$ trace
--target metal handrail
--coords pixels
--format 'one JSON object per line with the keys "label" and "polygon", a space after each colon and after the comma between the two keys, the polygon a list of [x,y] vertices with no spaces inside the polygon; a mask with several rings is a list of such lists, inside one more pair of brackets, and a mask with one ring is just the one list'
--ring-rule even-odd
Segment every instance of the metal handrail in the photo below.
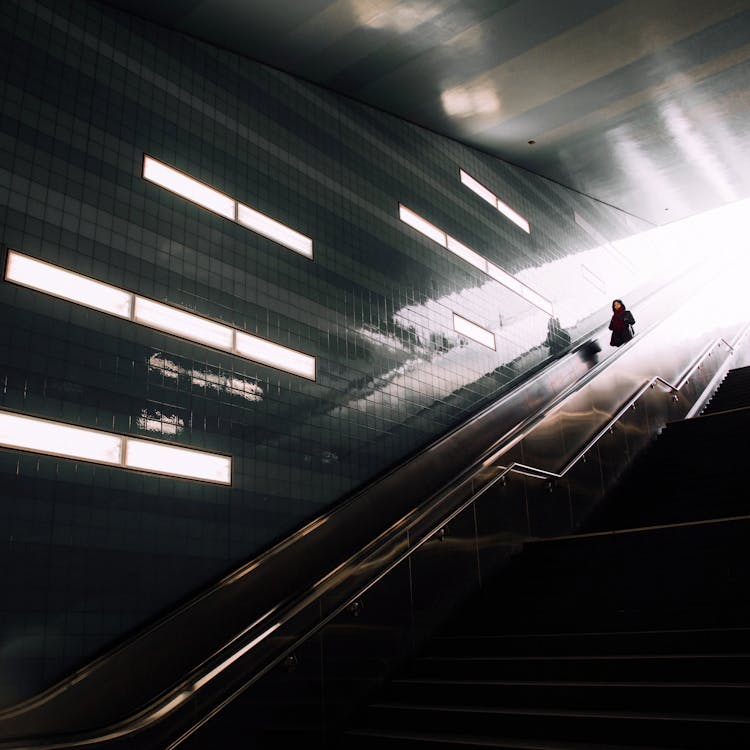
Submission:
{"label": "metal handrail", "polygon": [[[657,375],[646,381],[561,472],[551,472],[514,462],[472,494],[415,541],[410,540],[408,547],[402,554],[397,555],[374,577],[335,607],[267,664],[242,689],[264,674],[294,651],[301,641],[314,635],[375,585],[493,486],[512,470],[542,479],[562,477],[593,446],[648,388],[659,382],[675,394],[681,389],[695,370],[717,344],[724,342],[732,352],[749,328],[749,324],[734,340],[734,345],[720,337],[706,347],[674,385]],[[101,735],[83,742],[79,739],[75,745],[96,744],[102,740],[120,737],[136,729],[145,727],[187,701],[205,681],[194,674],[189,689],[163,695],[130,719],[119,722]],[[271,627],[263,627],[263,631],[239,649],[239,657],[268,637],[283,623],[304,609],[310,597],[328,589],[347,564],[342,563],[292,604],[289,600],[266,613],[231,640],[235,648],[260,625],[266,625],[284,610],[284,615]],[[495,459],[534,430],[543,418],[557,410],[563,401],[586,386],[599,371],[610,365],[623,351],[619,351],[591,371],[574,386],[565,390],[553,404],[542,410],[529,423],[517,425],[495,444],[504,443],[499,453],[488,451]],[[462,473],[460,481],[451,483],[435,494],[444,496],[457,486],[467,481],[467,473]],[[474,475],[493,460],[486,457],[475,464],[468,476]],[[208,720],[235,696],[230,696],[206,715],[204,721]],[[369,544],[357,557],[365,557],[370,551]],[[74,746],[64,740],[54,747],[69,747]],[[511,438],[512,433],[520,427],[522,431]],[[183,736],[169,747],[177,747]],[[221,651],[226,653],[229,643]],[[410,525],[406,523],[399,528]]]}
{"label": "metal handrail", "polygon": [[[449,524],[452,519],[460,515],[481,496],[511,471],[516,471],[541,479],[547,478],[552,479],[562,477],[612,427],[642,394],[659,382],[671,391],[674,397],[717,345],[723,342],[733,354],[738,344],[750,329],[748,323],[731,343],[720,337],[711,342],[694,360],[673,385],[660,376],[653,376],[637,389],[624,403],[612,418],[594,435],[561,472],[551,472],[514,462],[480,488],[443,518],[418,540],[410,542],[404,552],[396,556],[364,585],[351,594],[324,616],[297,642],[289,645],[263,672],[280,663],[297,649],[299,642],[313,636],[348,608]],[[201,723],[208,721],[236,696],[231,695],[211,710]],[[510,442],[514,444],[527,435],[538,425],[540,420],[536,420]],[[318,584],[318,590],[330,582],[340,568]],[[184,736],[170,744],[166,750],[173,750],[184,740]],[[579,390],[581,386],[566,392],[563,400]],[[545,410],[542,418],[555,410],[559,404]],[[303,609],[301,604],[293,609],[292,614]],[[487,466],[489,462],[485,460],[482,465]],[[502,453],[509,448],[504,445]],[[362,557],[368,552],[364,549]]]}
{"label": "metal handrail", "polygon": [[[660,376],[653,376],[642,384],[623,404],[604,426],[597,431],[589,440],[560,471],[556,472],[528,465],[515,461],[504,468],[502,472],[489,483],[490,486],[501,480],[511,472],[542,479],[559,479],[565,476],[614,425],[640,398],[646,391],[652,389],[658,382],[672,392],[673,398],[677,400],[679,392],[715,347],[724,342],[732,355],[741,340],[750,329],[750,323],[739,332],[732,344],[722,337],[719,337],[706,347],[673,385]],[[518,439],[522,439],[534,429],[530,428]]]}
{"label": "metal handrail", "polygon": [[[629,347],[625,346],[614,352],[576,381],[562,390],[548,403],[531,416],[520,420],[489,445],[485,446],[480,456],[422,500],[420,504],[387,529],[302,591],[285,597],[252,618],[250,624],[238,630],[199,663],[184,673],[186,678],[174,683],[125,718],[104,725],[99,736],[94,736],[95,729],[87,729],[85,741],[80,735],[76,746],[124,736],[131,731],[143,729],[181,705],[201,687],[211,681],[204,676],[217,674],[216,665],[225,665],[250,652],[307,606],[313,598],[322,596],[339,582],[349,563],[356,563],[372,553],[376,541],[385,544],[405,530],[408,535],[415,524],[423,520],[428,527],[437,504],[480,472],[488,455],[496,455],[499,449],[512,443],[514,435],[539,422],[557,404],[585,386],[596,375],[614,362]],[[207,599],[213,591],[244,577],[280,549],[292,546],[295,540],[306,536],[325,524],[341,508],[338,507],[311,522],[271,549],[222,580],[208,592],[203,593],[164,619],[171,620],[196,602]],[[0,711],[0,723],[5,719],[14,719],[66,693],[69,688],[85,681],[93,665],[98,666],[111,657],[107,654],[98,658],[66,679],[38,694]],[[516,390],[503,395],[485,411],[495,410],[515,394]],[[568,348],[569,355],[575,355],[586,337],[581,337]],[[532,368],[530,380],[518,385],[523,389],[545,374],[541,372],[534,373]],[[260,676],[281,660],[274,658],[253,675]],[[462,428],[480,420],[484,414],[484,409],[461,425]],[[596,337],[606,329],[606,324],[588,334]],[[301,642],[315,630],[300,634],[296,641]],[[641,331],[641,338],[658,323],[654,323]],[[56,747],[71,747],[71,742],[63,740]],[[1,738],[0,748],[7,748],[7,739]],[[678,279],[673,279],[658,288],[668,287]],[[441,442],[450,437],[451,432],[436,442]],[[650,289],[644,300],[656,290]],[[133,640],[139,640],[144,634],[138,634]],[[401,466],[395,466],[388,473],[394,472]],[[679,278],[689,275],[687,269]],[[129,645],[127,640],[119,650]]]}

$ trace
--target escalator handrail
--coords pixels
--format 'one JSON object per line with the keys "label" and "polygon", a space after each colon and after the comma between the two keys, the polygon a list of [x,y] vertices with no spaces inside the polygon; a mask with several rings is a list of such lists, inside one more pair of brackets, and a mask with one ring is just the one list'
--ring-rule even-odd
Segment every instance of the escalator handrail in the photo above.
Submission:
{"label": "escalator handrail", "polygon": [[[383,578],[404,562],[424,544],[431,539],[455,517],[461,514],[493,485],[519,464],[512,464],[462,502],[447,515],[434,524],[417,540],[410,539],[409,547],[401,554],[396,556],[365,584],[359,587],[322,617],[316,624],[281,652],[269,667],[277,665],[294,652],[300,644],[313,636],[363,596]],[[726,344],[731,354],[750,328],[749,324],[729,343],[722,337],[713,340],[686,368],[673,385],[660,376],[652,377],[618,409],[615,416],[608,421],[606,427],[598,430],[594,438],[588,441],[585,448],[559,474],[541,469],[534,476],[555,478],[563,476],[609,429],[632,405],[634,401],[654,383],[660,382],[672,393],[679,392],[695,370],[720,342]],[[335,575],[345,568],[356,567],[358,560],[350,559],[338,569],[322,580],[288,613],[292,616],[333,587]],[[597,367],[554,401],[563,401],[584,387],[601,369]],[[530,433],[545,416],[555,409],[556,405],[543,408],[530,425],[525,428],[519,436],[514,436],[513,444]],[[379,537],[355,556],[363,561],[372,554],[373,549],[379,549],[387,540]],[[399,525],[400,530],[415,523],[414,514],[429,515],[433,503],[427,503],[431,508],[420,507]],[[234,696],[230,696],[213,708],[203,721],[209,719],[231,701]],[[609,366],[626,351],[627,347],[622,347],[600,365]],[[455,489],[457,482],[453,482],[440,493],[441,497]],[[472,467],[474,472],[488,462],[486,457]],[[241,689],[244,690],[262,675],[248,679]],[[171,750],[180,744],[182,738],[166,748]],[[391,527],[389,535],[395,531]],[[467,481],[465,476],[460,483]],[[439,502],[441,498],[432,498]]]}
{"label": "escalator handrail", "polygon": [[[209,590],[198,595],[152,626],[149,630],[154,630],[168,620],[176,617],[202,599],[210,597],[213,591],[251,573],[254,569],[263,564],[263,560],[280,552],[325,523],[329,517],[341,511],[342,507],[355,501],[360,492],[309,523],[218,582]],[[0,710],[0,722],[41,706],[78,683],[110,658],[111,653],[127,648],[130,643],[147,636],[149,632],[141,632],[121,644],[113,651],[104,654],[62,680],[39,693],[6,708]],[[246,647],[244,641],[258,630],[258,626],[278,619],[284,611],[290,618],[301,607],[292,605],[289,599],[259,615],[252,624],[226,642],[198,665],[194,673],[200,671],[230,649],[238,649]],[[120,724],[129,723],[135,731],[150,723],[146,718],[146,714],[151,714],[158,719],[164,716],[166,707],[174,701],[174,696],[180,692],[180,683],[148,703],[144,709],[116,724],[101,728],[100,739],[117,737],[127,732]],[[551,369],[558,367],[566,357],[551,362],[547,361],[545,366],[458,427],[452,430],[420,453],[424,452],[437,445],[448,442],[452,435],[470,425],[479,423],[486,414],[501,407],[521,391],[548,376]],[[348,560],[337,566],[304,593],[305,602],[312,592],[319,592],[326,580],[335,575],[347,564]],[[569,356],[575,356],[577,342],[570,347]],[[497,450],[498,444],[497,440],[484,452]],[[448,489],[448,485],[439,488],[435,494],[443,494]],[[383,476],[392,474],[400,468],[400,464]],[[7,740],[0,739],[0,747],[5,747]],[[80,744],[85,740],[81,735],[76,741]],[[595,334],[599,333],[607,327],[602,326]],[[523,425],[519,424],[514,426],[513,430]],[[289,598],[298,601],[298,596]],[[453,485],[455,478],[448,484]]]}
{"label": "escalator handrail", "polygon": [[[417,507],[304,591],[289,597],[261,615],[250,625],[204,660],[181,682],[146,704],[141,711],[102,729],[96,738],[89,732],[90,741],[85,742],[82,735],[69,743],[63,740],[53,746],[60,747],[88,744],[120,736],[136,731],[157,721],[182,703],[176,699],[184,694],[186,684],[192,688],[201,681],[198,676],[214,672],[221,663],[232,660],[238,652],[244,654],[261,643],[277,628],[336,585],[336,580],[358,561],[363,559],[406,528],[430,515],[442,500],[486,464],[488,455],[496,454],[501,445],[514,444],[560,403],[582,388],[604,369],[614,363],[626,350],[627,346],[613,353],[527,418],[517,424],[498,439],[458,477],[445,484]],[[308,639],[417,549],[452,518],[488,489],[488,485],[445,517],[441,517],[435,528],[420,539],[411,543],[403,558],[395,558],[372,579],[327,614],[311,629],[300,635],[293,644],[281,652],[250,679],[249,685],[280,662],[302,642]],[[550,368],[546,367],[462,425],[477,423],[484,414],[496,409],[523,389],[549,373]],[[79,680],[82,674],[75,673],[67,680],[9,709],[10,712],[41,702]],[[258,566],[261,555],[217,584],[215,588],[244,575]],[[294,538],[304,536],[313,528],[325,522],[325,514],[294,534]],[[271,554],[293,542],[285,540],[264,554]],[[605,324],[593,332],[596,337],[608,328]],[[576,355],[576,346],[571,346],[569,356]],[[196,600],[191,600],[182,609],[188,608]],[[436,443],[443,443],[450,436],[445,436]],[[7,712],[0,710],[0,720]],[[328,513],[336,513],[338,506]],[[7,746],[0,739],[0,747]]]}
{"label": "escalator handrail", "polygon": [[[623,403],[614,414],[559,471],[551,471],[538,467],[534,467],[515,461],[509,464],[494,481],[498,481],[511,472],[542,479],[558,479],[564,477],[619,420],[630,408],[634,406],[646,391],[654,387],[657,383],[662,385],[673,394],[674,399],[690,377],[715,347],[722,343],[733,353],[750,328],[750,324],[746,324],[730,343],[723,337],[719,337],[710,344],[704,350],[673,384],[658,375],[648,379],[627,399]],[[530,433],[531,428],[520,435],[521,439]]]}
{"label": "escalator handrail", "polygon": [[[61,748],[107,741],[144,729],[165,716],[182,703],[177,698],[184,693],[186,684],[194,685],[201,680],[200,675],[215,671],[218,665],[231,659],[239,651],[246,652],[249,643],[257,645],[275,630],[279,623],[286,622],[333,586],[333,582],[354,560],[349,557],[304,591],[298,593],[261,614],[249,625],[203,660],[186,678],[145,704],[142,709],[120,721],[80,734],[68,741],[61,739],[53,745]],[[589,381],[595,374],[611,364],[623,351],[618,351],[594,367],[581,378],[563,390],[531,416],[520,421],[495,441],[457,477],[453,478],[421,503],[419,507],[395,523],[353,556],[359,560],[400,532],[420,508],[431,507],[481,466],[489,455],[521,429],[543,417],[553,405],[581,387],[581,380]],[[38,694],[0,711],[0,720],[40,707],[73,686],[110,657],[104,654],[70,676]],[[246,575],[261,564],[264,557],[274,554],[326,522],[326,518],[341,509],[337,506],[217,583],[212,590]],[[522,390],[547,376],[568,357],[563,356],[535,374],[437,442],[444,443],[455,432],[468,425],[478,423],[487,412],[500,408]],[[200,595],[176,610],[167,620],[177,616],[200,599],[210,596],[211,590]],[[268,669],[279,663],[292,649],[286,649],[268,664]],[[578,341],[570,347],[567,356],[577,356]],[[304,641],[318,630],[302,634],[296,643]],[[591,334],[596,337],[608,328],[603,325]],[[16,746],[0,739],[0,748]],[[346,604],[336,608],[335,614],[350,604],[348,599]],[[365,588],[369,588],[382,576],[378,576]],[[128,640],[118,648],[127,648]],[[144,637],[141,632],[133,640]]]}

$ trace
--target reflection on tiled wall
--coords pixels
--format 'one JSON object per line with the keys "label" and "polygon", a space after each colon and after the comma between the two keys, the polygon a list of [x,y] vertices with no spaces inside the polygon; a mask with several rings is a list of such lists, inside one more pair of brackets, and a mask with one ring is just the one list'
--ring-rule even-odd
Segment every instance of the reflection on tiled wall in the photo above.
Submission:
{"label": "reflection on tiled wall", "polygon": [[[0,221],[3,270],[10,250],[193,316],[247,336],[314,357],[314,376],[301,376],[226,350],[5,280],[0,281],[0,411],[231,457],[231,484],[225,485],[18,449],[0,447],[2,554],[0,588],[0,705],[29,695],[258,552],[459,423],[546,356],[547,312],[399,219],[402,204],[542,297],[567,327],[606,307],[614,278],[625,284],[638,273],[613,255],[600,264],[603,243],[636,231],[631,221],[608,208],[446,139],[259,65],[80,0],[65,3],[10,0],[0,5],[0,38],[5,60],[0,73]],[[143,177],[147,155],[296,232],[303,243],[295,252],[261,231],[255,213],[225,217]],[[461,183],[461,170],[513,207],[532,227],[529,233]],[[485,343],[464,334],[455,321],[468,321]]]}

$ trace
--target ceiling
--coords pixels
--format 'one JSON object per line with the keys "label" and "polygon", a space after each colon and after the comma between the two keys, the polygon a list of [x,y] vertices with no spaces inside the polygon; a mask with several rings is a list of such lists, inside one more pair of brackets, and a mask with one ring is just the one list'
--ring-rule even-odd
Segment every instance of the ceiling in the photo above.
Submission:
{"label": "ceiling", "polygon": [[658,225],[750,196],[750,0],[159,0],[112,0],[106,3],[321,85],[499,157]]}

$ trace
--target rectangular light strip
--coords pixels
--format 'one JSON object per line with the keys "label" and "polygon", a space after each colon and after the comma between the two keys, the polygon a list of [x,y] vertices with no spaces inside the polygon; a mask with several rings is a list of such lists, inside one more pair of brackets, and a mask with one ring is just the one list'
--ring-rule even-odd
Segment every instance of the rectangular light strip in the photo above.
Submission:
{"label": "rectangular light strip", "polygon": [[165,475],[229,485],[231,481],[231,457],[215,454],[129,437],[28,416],[0,411],[0,446],[77,460],[146,471]]}
{"label": "rectangular light strip", "polygon": [[312,380],[316,379],[316,363],[315,358],[300,352],[249,334],[237,331],[235,337],[235,345],[236,353],[249,359],[282,369]]}
{"label": "rectangular light strip", "polygon": [[497,202],[497,209],[504,215],[527,233],[530,233],[530,226],[527,220],[500,199],[498,197]]}
{"label": "rectangular light strip", "polygon": [[463,170],[460,170],[460,181],[476,194],[492,205],[515,224],[525,231],[526,233],[530,233],[530,226],[528,221],[500,199],[493,193]]}
{"label": "rectangular light strip", "polygon": [[135,300],[133,320],[144,325],[223,350],[231,351],[233,343],[233,329],[198,316],[143,297],[136,296]]}
{"label": "rectangular light strip", "polygon": [[45,262],[21,255],[11,250],[8,252],[5,279],[39,291],[51,293],[58,297],[113,315],[124,318],[130,318],[132,311],[132,295],[117,288],[60,268]]}
{"label": "rectangular light strip", "polygon": [[463,170],[460,170],[460,181],[476,194],[497,209],[497,197],[489,190]]}
{"label": "rectangular light strip", "polygon": [[548,313],[549,315],[553,315],[554,310],[550,302],[530,288],[524,285],[522,295],[527,301]]}
{"label": "rectangular light strip", "polygon": [[237,222],[242,225],[278,243],[311,259],[313,258],[313,247],[311,239],[275,220],[245,205],[238,203],[237,208]]}
{"label": "rectangular light strip", "polygon": [[624,255],[605,237],[582,216],[578,212],[574,212],[574,220],[581,228],[601,246],[605,248],[632,271],[637,271],[631,260]]}
{"label": "rectangular light strip", "polygon": [[143,171],[143,177],[148,180],[184,198],[231,220],[235,219],[235,200],[182,172],[175,169],[144,154]]}
{"label": "rectangular light strip", "polygon": [[446,233],[436,227],[403,205],[399,203],[399,215],[400,219],[421,233],[444,247],[447,247],[447,237]]}
{"label": "rectangular light strip", "polygon": [[550,315],[553,315],[553,307],[551,302],[517,279],[489,261],[487,271],[490,276],[525,299]]}
{"label": "rectangular light strip", "polygon": [[606,294],[607,290],[606,282],[584,264],[580,264],[582,277],[599,291]]}
{"label": "rectangular light strip", "polygon": [[231,479],[231,457],[207,453],[168,444],[161,444],[151,441],[133,438],[124,438],[124,465],[129,468],[158,473],[168,473],[173,476],[195,479],[230,485]]}
{"label": "rectangular light strip", "polygon": [[483,257],[471,249],[449,236],[447,238],[447,249],[467,262],[486,273],[488,272],[488,261]]}
{"label": "rectangular light strip", "polygon": [[496,343],[494,334],[490,331],[454,313],[453,314],[453,327],[455,331],[470,338],[491,349],[496,350]]}
{"label": "rectangular light strip", "polygon": [[182,172],[145,154],[142,174],[144,178],[184,198],[235,222],[292,250],[310,259],[313,259],[313,244],[310,238],[214,189]]}
{"label": "rectangular light strip", "polygon": [[314,357],[165,304],[123,290],[9,250],[5,276],[6,280],[79,304],[89,307],[189,340],[240,356],[244,358],[313,380],[316,378],[316,361]]}
{"label": "rectangular light strip", "polygon": [[399,203],[399,218],[418,231],[447,249],[454,254],[490,276],[528,301],[551,315],[553,310],[551,302],[509,274],[487,260],[475,251],[460,242],[421,217],[403,205]]}

